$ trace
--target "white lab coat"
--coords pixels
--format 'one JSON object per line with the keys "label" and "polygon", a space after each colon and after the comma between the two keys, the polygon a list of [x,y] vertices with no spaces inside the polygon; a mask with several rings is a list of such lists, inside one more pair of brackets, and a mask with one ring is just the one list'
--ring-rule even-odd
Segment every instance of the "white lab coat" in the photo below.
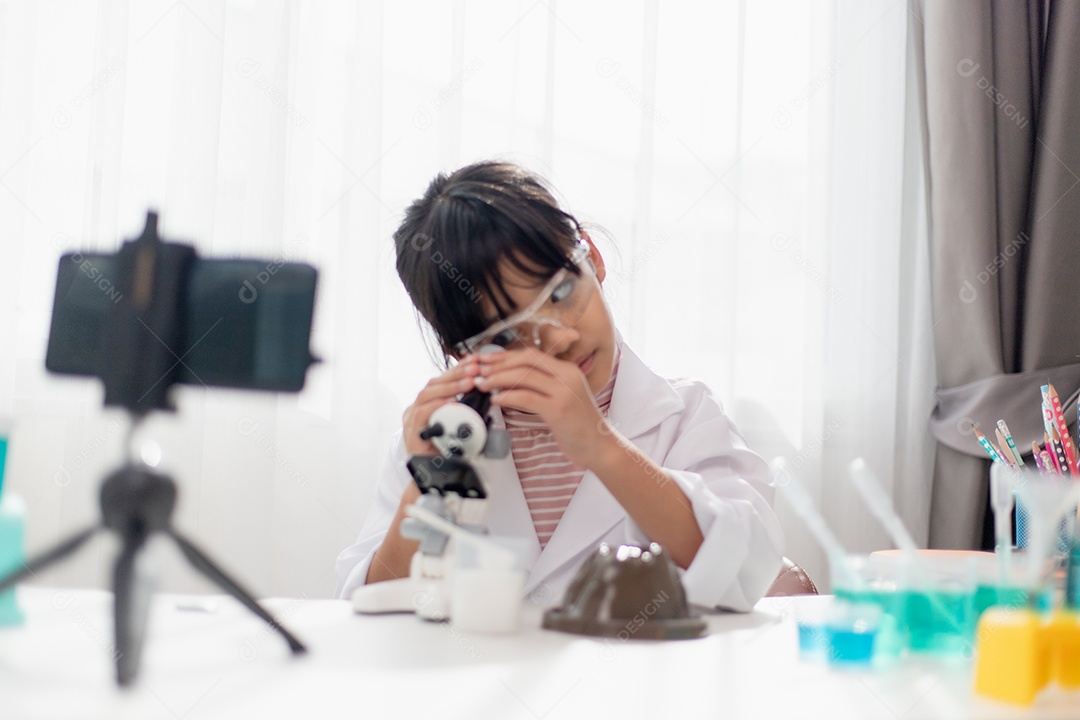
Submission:
{"label": "white lab coat", "polygon": [[[620,364],[607,417],[616,429],[672,477],[689,499],[704,540],[693,561],[681,575],[690,603],[748,612],[774,580],[781,566],[783,535],[771,506],[773,491],[768,465],[749,449],[708,388],[700,382],[659,378],[622,342]],[[547,546],[541,551],[511,455],[501,460],[484,460],[476,466],[489,495],[485,521],[492,535],[523,538],[530,572],[524,589],[532,601],[544,604],[558,603],[579,567],[602,542],[646,544],[649,540],[593,472],[586,472]],[[343,551],[337,559],[338,597],[347,597],[364,582],[375,551],[382,542],[410,478],[400,431],[378,481],[375,500],[356,543]],[[495,426],[505,426],[500,412],[494,407],[492,413]]]}

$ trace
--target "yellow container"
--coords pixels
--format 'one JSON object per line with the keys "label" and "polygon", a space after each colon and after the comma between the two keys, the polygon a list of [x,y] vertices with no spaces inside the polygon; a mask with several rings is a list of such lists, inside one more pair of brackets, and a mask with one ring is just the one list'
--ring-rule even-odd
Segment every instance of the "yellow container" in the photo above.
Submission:
{"label": "yellow container", "polygon": [[1046,643],[1045,627],[1037,613],[1028,608],[989,608],[980,618],[976,635],[978,649],[975,673],[975,692],[983,696],[1018,705],[1031,705],[1040,691],[1046,686],[1050,678],[1050,657]]}

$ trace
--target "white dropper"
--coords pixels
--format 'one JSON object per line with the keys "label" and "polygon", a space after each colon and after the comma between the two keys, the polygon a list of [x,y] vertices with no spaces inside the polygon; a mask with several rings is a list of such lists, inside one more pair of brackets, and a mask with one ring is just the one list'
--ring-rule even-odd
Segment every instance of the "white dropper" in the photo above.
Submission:
{"label": "white dropper", "polygon": [[1011,514],[1014,504],[1013,483],[1015,470],[1000,463],[993,463],[990,472],[990,499],[995,518],[995,531],[996,549],[1000,577],[999,581],[1001,588],[1011,585],[1011,548],[1012,544],[1011,525]]}
{"label": "white dropper", "polygon": [[801,518],[825,550],[831,566],[842,577],[842,581],[849,587],[854,587],[856,578],[848,560],[848,555],[816,507],[810,496],[802,484],[788,468],[786,460],[778,455],[771,463],[772,476],[777,487],[785,493],[797,515]]}
{"label": "white dropper", "polygon": [[859,456],[849,464],[849,475],[853,484],[862,496],[873,514],[877,517],[907,559],[913,559],[918,551],[918,546],[897,514],[890,499],[885,494],[875,476],[863,459]]}

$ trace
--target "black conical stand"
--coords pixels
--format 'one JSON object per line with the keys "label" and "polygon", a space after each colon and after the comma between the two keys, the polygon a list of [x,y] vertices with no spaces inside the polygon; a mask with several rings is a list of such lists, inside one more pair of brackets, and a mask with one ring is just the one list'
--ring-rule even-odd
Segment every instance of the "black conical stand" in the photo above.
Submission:
{"label": "black conical stand", "polygon": [[27,562],[23,567],[0,580],[0,592],[13,586],[22,579],[70,555],[101,529],[112,529],[121,536],[122,548],[114,566],[113,578],[117,683],[121,686],[129,686],[137,676],[148,611],[149,596],[138,582],[135,559],[152,532],[162,532],[173,539],[189,562],[200,572],[247,607],[286,639],[293,654],[306,653],[304,645],[283,627],[242,588],[193,544],[171,526],[170,522],[177,494],[174,480],[147,467],[129,464],[113,473],[104,481],[101,490],[102,523],[77,533]]}

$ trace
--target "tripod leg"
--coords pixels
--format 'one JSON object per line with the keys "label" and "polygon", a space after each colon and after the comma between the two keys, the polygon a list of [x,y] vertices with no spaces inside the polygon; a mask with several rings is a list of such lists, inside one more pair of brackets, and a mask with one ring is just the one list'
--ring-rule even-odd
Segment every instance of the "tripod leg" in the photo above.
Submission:
{"label": "tripod leg", "polygon": [[22,579],[62,559],[76,550],[94,535],[101,527],[93,527],[82,531],[59,543],[51,549],[46,551],[27,562],[20,568],[0,579],[0,592],[12,587]]}
{"label": "tripod leg", "polygon": [[139,579],[136,556],[143,543],[142,539],[126,542],[114,566],[114,612],[115,622],[117,683],[121,686],[129,686],[138,674],[147,621],[150,596],[147,586]]}
{"label": "tripod leg", "polygon": [[174,539],[189,562],[198,570],[239,601],[267,623],[286,640],[292,653],[297,654],[306,652],[306,647],[259,605],[251,595],[211,561],[204,553],[176,531],[170,528],[166,530]]}

